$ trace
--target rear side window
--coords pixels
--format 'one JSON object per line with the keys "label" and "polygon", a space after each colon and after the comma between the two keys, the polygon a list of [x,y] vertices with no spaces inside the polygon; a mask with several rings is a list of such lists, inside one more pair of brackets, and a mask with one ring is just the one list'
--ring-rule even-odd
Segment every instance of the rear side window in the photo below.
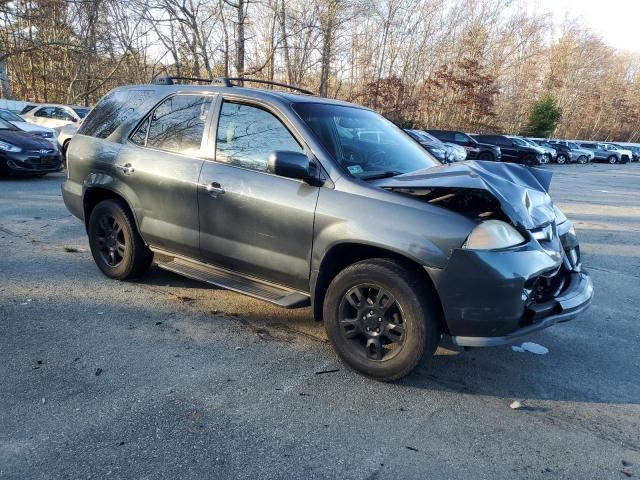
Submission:
{"label": "rear side window", "polygon": [[[213,96],[191,95],[176,95],[168,98],[155,109],[150,119],[147,136],[146,145],[148,147],[175,153],[188,154],[197,154],[201,153],[201,147],[205,126],[212,104]],[[140,128],[147,128],[145,122]],[[141,132],[136,132],[135,137]]]}
{"label": "rear side window", "polygon": [[152,99],[154,94],[153,90],[135,89],[123,89],[112,91],[100,100],[83,121],[78,133],[81,134],[105,139],[114,133],[118,127],[127,127],[126,122],[136,122],[149,111],[143,108],[144,103]]}

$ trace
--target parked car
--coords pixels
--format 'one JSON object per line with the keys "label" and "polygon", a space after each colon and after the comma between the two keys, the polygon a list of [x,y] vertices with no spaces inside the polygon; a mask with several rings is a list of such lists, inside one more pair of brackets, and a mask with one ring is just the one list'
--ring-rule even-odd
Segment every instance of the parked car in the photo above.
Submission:
{"label": "parked car", "polygon": [[38,106],[40,104],[31,103],[26,105],[25,105],[20,112],[20,115],[24,114],[32,110]]}
{"label": "parked car", "polygon": [[616,143],[617,146],[630,150],[632,153],[632,161],[640,161],[640,144],[624,143]]}
{"label": "parked car", "polygon": [[454,143],[445,142],[445,145],[449,148],[451,153],[450,155],[451,161],[463,161],[467,159],[467,152],[465,148],[461,146]]}
{"label": "parked car", "polygon": [[531,146],[526,142],[518,137],[493,134],[477,134],[472,136],[480,142],[495,145],[500,147],[502,155],[502,161],[523,164],[529,166],[541,165],[544,161],[544,153],[540,148]]}
{"label": "parked car", "polygon": [[556,161],[557,157],[557,152],[555,148],[549,144],[545,142],[541,142],[531,138],[522,137],[525,141],[532,145],[540,148],[543,150],[543,154],[545,159],[544,163],[549,163],[553,161]]}
{"label": "parked car", "polygon": [[625,147],[622,147],[616,144],[607,142],[603,144],[606,149],[610,151],[616,151],[620,152],[621,158],[624,163],[633,161],[633,152],[629,149]]}
{"label": "parked car", "polygon": [[28,122],[53,128],[60,127],[72,123],[76,123],[82,120],[91,109],[83,107],[55,104],[43,104],[27,111],[21,114],[24,119]]}
{"label": "parked car", "polygon": [[77,132],[81,124],[81,122],[77,123],[74,123],[59,127],[55,130],[57,133],[57,142],[60,146],[62,155],[66,164],[66,153],[69,144],[72,138]]}
{"label": "parked car", "polygon": [[502,156],[500,147],[486,143],[481,143],[466,133],[458,131],[428,129],[426,132],[443,142],[453,143],[464,147],[467,152],[467,159],[493,161],[500,161]]}
{"label": "parked car", "polygon": [[436,138],[423,131],[411,129],[405,129],[405,132],[421,145],[426,150],[438,160],[443,163],[448,163],[453,161],[453,154],[452,149]]}
{"label": "parked car", "polygon": [[594,153],[594,157],[593,161],[604,162],[611,164],[622,163],[626,163],[629,161],[630,157],[623,155],[621,151],[609,148],[603,143],[589,143],[585,142],[580,144],[581,147],[590,150]]}
{"label": "parked car", "polygon": [[594,153],[588,149],[582,148],[575,142],[564,140],[550,140],[550,142],[558,151],[558,155],[556,161],[559,164],[576,162],[582,164],[586,164],[594,159]]}
{"label": "parked car", "polygon": [[55,131],[50,128],[34,124],[27,122],[17,114],[5,109],[0,109],[0,118],[14,125],[20,130],[27,132],[47,140],[57,149],[58,148],[58,144]]}
{"label": "parked car", "polygon": [[[105,276],[121,280],[142,275],[154,260],[158,267],[291,308],[310,305],[316,319],[323,320],[328,337],[345,364],[380,381],[401,378],[434,352],[444,334],[455,344],[475,347],[507,344],[548,326],[571,319],[588,307],[594,294],[590,277],[581,267],[580,248],[572,224],[553,203],[548,193],[552,172],[512,164],[468,161],[442,165],[395,125],[367,108],[326,98],[233,86],[228,78],[225,86],[179,85],[164,77],[160,84],[116,88],[100,101],[68,145],[69,174],[62,190],[66,207],[85,223],[94,260]],[[379,131],[379,142],[357,136],[357,131]]]}
{"label": "parked car", "polygon": [[19,129],[7,121],[0,119],[0,176],[36,175],[41,176],[48,173],[60,171],[62,167],[62,162],[58,149],[54,148],[50,141]]}

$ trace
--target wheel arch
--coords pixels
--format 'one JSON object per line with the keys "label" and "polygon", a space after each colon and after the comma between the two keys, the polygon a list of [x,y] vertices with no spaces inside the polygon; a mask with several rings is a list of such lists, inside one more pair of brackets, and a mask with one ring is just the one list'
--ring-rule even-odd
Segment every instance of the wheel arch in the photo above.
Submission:
{"label": "wheel arch", "polygon": [[83,210],[85,227],[88,232],[88,225],[91,214],[96,205],[102,201],[112,199],[118,199],[125,203],[125,204],[133,216],[136,228],[140,233],[140,228],[136,214],[136,213],[132,206],[123,195],[111,189],[101,186],[93,186],[86,189],[83,196]]}
{"label": "wheel arch", "polygon": [[432,295],[438,310],[436,314],[442,332],[448,332],[441,301],[432,279],[424,267],[412,259],[389,249],[361,243],[346,242],[332,246],[325,254],[317,271],[312,272],[311,301],[313,316],[316,321],[321,321],[323,317],[323,303],[329,285],[338,273],[350,265],[363,260],[378,258],[384,258],[394,260],[413,272],[427,284],[429,289],[428,294]]}

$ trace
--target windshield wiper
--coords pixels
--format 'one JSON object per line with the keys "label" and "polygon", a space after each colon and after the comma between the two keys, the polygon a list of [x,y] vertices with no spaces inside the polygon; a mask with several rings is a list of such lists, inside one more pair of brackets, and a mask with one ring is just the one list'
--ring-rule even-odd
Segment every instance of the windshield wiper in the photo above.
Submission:
{"label": "windshield wiper", "polygon": [[387,178],[399,175],[400,175],[404,172],[394,171],[382,171],[380,172],[374,172],[370,174],[360,176],[359,178],[363,180],[371,180],[378,179]]}

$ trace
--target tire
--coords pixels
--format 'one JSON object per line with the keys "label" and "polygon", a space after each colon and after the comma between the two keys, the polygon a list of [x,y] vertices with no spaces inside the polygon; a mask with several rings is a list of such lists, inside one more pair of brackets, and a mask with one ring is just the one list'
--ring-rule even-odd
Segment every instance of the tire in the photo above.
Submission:
{"label": "tire", "polygon": [[387,259],[371,259],[355,263],[346,268],[335,277],[329,286],[324,301],[324,323],[327,334],[338,355],[348,366],[365,375],[381,381],[392,381],[403,377],[410,373],[424,357],[432,355],[440,342],[440,332],[438,323],[436,301],[430,288],[421,278],[398,263]]}
{"label": "tire", "polygon": [[607,158],[607,162],[610,164],[614,164],[618,163],[618,160],[616,156],[615,155],[611,155],[611,156]]}
{"label": "tire", "polygon": [[119,280],[123,280],[140,276],[147,271],[153,259],[153,254],[146,245],[138,233],[133,216],[125,202],[120,199],[109,199],[98,203],[93,210],[89,219],[88,230],[90,247],[95,262],[102,272],[108,277]]}
{"label": "tire", "polygon": [[584,155],[582,155],[578,157],[578,163],[583,165],[588,163],[588,158]]}
{"label": "tire", "polygon": [[70,140],[66,140],[63,145],[62,148],[62,155],[63,159],[64,167],[67,168],[67,152]]}
{"label": "tire", "polygon": [[551,154],[547,153],[545,154],[544,155],[544,159],[543,163],[546,164],[550,163],[552,156],[551,158]]}
{"label": "tire", "polygon": [[489,161],[496,161],[496,159],[494,155],[490,152],[486,151],[485,152],[481,152],[478,157],[478,160]]}
{"label": "tire", "polygon": [[556,162],[558,164],[566,164],[567,162],[567,156],[564,154],[562,153],[557,155]]}

